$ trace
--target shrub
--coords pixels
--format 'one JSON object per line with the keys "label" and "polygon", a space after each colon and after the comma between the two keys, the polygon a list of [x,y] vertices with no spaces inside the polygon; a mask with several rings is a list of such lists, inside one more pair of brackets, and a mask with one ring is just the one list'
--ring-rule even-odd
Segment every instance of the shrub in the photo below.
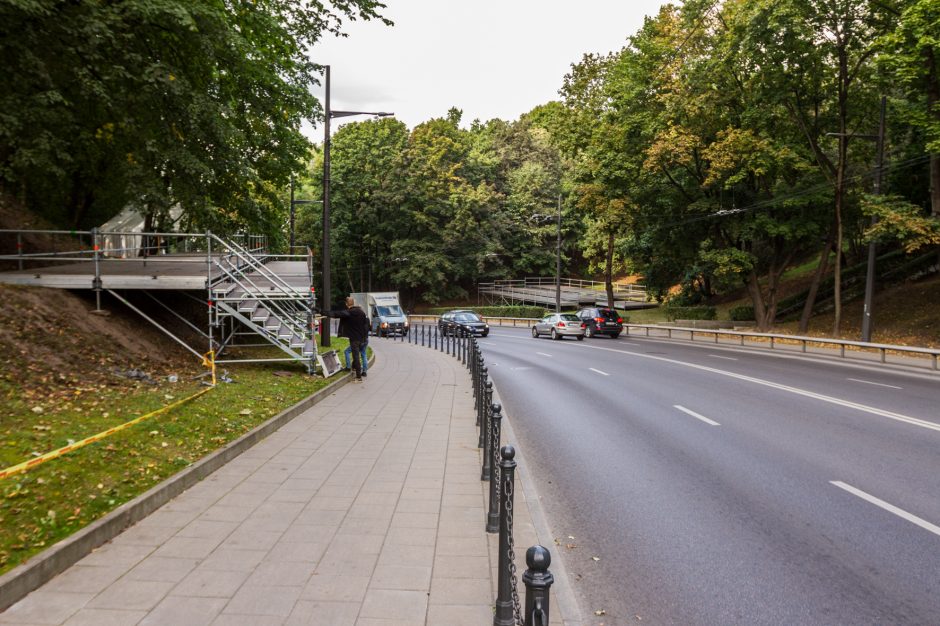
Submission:
{"label": "shrub", "polygon": [[677,319],[690,320],[714,320],[718,317],[715,306],[667,306],[662,308],[668,320],[673,322]]}
{"label": "shrub", "polygon": [[752,321],[756,320],[753,306],[749,305],[739,305],[729,309],[729,319],[732,321]]}

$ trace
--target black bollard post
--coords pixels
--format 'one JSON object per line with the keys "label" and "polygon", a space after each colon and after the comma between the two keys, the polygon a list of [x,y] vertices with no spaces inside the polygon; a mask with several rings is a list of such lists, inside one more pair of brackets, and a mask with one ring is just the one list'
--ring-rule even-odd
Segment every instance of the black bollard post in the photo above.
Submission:
{"label": "black bollard post", "polygon": [[482,395],[482,400],[480,412],[480,432],[478,444],[478,448],[485,448],[486,442],[486,434],[489,428],[489,412],[488,408],[491,402],[493,385],[492,381],[487,378],[487,368],[483,366],[484,389]]}
{"label": "black bollard post", "polygon": [[524,614],[525,619],[524,626],[549,626],[550,588],[554,581],[553,576],[548,569],[551,563],[551,555],[548,549],[540,545],[529,547],[526,553],[527,568],[522,577],[526,590]]}
{"label": "black bollard post", "polygon": [[492,472],[492,460],[494,457],[493,450],[498,448],[498,441],[494,445],[492,435],[492,427],[493,417],[497,410],[501,410],[501,406],[494,402],[493,404],[488,406],[487,415],[485,422],[485,427],[482,465],[481,478],[482,481],[490,480]]}
{"label": "black bollard post", "polygon": [[515,570],[514,563],[512,529],[514,473],[516,465],[514,460],[515,450],[510,444],[501,449],[500,469],[502,488],[502,502],[499,527],[498,577],[497,596],[495,605],[494,626],[515,626],[513,595],[514,577]]}
{"label": "black bollard post", "polygon": [[434,328],[434,349],[437,350],[438,348],[438,328],[436,325]]}
{"label": "black bollard post", "polygon": [[487,517],[486,531],[492,533],[499,532],[500,518],[500,505],[499,490],[500,472],[498,471],[500,460],[499,456],[501,431],[501,405],[494,403],[492,409],[490,432],[488,436],[490,440],[489,447],[492,458],[492,468],[490,472],[489,509]]}

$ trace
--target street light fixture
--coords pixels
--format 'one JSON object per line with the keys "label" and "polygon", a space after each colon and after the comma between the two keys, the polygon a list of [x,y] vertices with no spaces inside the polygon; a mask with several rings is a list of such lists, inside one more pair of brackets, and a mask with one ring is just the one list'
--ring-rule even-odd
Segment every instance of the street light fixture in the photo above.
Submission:
{"label": "street light fixture", "polygon": [[[323,206],[322,229],[323,233],[322,248],[323,270],[323,286],[321,294],[323,304],[321,307],[325,314],[331,305],[330,246],[330,126],[330,119],[358,115],[372,115],[378,117],[385,117],[394,115],[393,113],[381,112],[349,111],[332,111],[330,105],[330,65],[324,66],[325,78],[324,146],[323,181]],[[330,347],[330,322],[328,314],[325,323],[321,325],[321,346]]]}

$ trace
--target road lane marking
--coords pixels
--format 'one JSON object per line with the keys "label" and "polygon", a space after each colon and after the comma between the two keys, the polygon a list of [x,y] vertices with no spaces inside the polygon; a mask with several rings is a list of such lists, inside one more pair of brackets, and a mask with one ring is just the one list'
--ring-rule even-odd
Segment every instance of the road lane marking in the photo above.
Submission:
{"label": "road lane marking", "polygon": [[719,423],[701,415],[684,407],[680,405],[673,405],[676,409],[704,422],[710,425],[715,426],[720,426]]}
{"label": "road lane marking", "polygon": [[536,352],[536,354],[551,358],[552,358],[552,355],[550,354],[545,353],[541,352]]}
{"label": "road lane marking", "polygon": [[593,368],[588,368],[589,370],[601,375],[605,376],[609,376],[609,374],[600,370]]}
{"label": "road lane marking", "polygon": [[882,417],[915,426],[935,431],[940,432],[940,424],[869,406],[766,380],[711,367],[664,357],[597,346],[584,346],[589,349],[609,351],[669,363],[716,374],[798,395],[809,398]]}
{"label": "road lane marking", "polygon": [[733,357],[721,356],[719,355],[709,354],[710,357],[720,359],[735,361],[739,360],[738,359]]}
{"label": "road lane marking", "polygon": [[940,527],[937,526],[865,492],[840,481],[830,481],[831,484],[844,490],[856,496],[923,528],[936,535],[940,536]]}
{"label": "road lane marking", "polygon": [[859,379],[851,378],[847,378],[847,380],[860,383],[889,388],[901,390],[903,389],[903,387],[870,381]]}

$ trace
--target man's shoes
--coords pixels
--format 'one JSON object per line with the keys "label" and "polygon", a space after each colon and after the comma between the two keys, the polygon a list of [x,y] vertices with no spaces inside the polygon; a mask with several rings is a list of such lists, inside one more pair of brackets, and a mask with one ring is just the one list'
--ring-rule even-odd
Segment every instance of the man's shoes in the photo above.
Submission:
{"label": "man's shoes", "polygon": [[362,372],[362,377],[366,377],[367,376],[367,372],[365,371]]}
{"label": "man's shoes", "polygon": [[357,376],[354,380],[354,382],[358,383],[362,383],[363,382],[362,377]]}
{"label": "man's shoes", "polygon": [[348,366],[346,366],[342,368],[342,371],[346,372],[351,371],[351,368]]}

